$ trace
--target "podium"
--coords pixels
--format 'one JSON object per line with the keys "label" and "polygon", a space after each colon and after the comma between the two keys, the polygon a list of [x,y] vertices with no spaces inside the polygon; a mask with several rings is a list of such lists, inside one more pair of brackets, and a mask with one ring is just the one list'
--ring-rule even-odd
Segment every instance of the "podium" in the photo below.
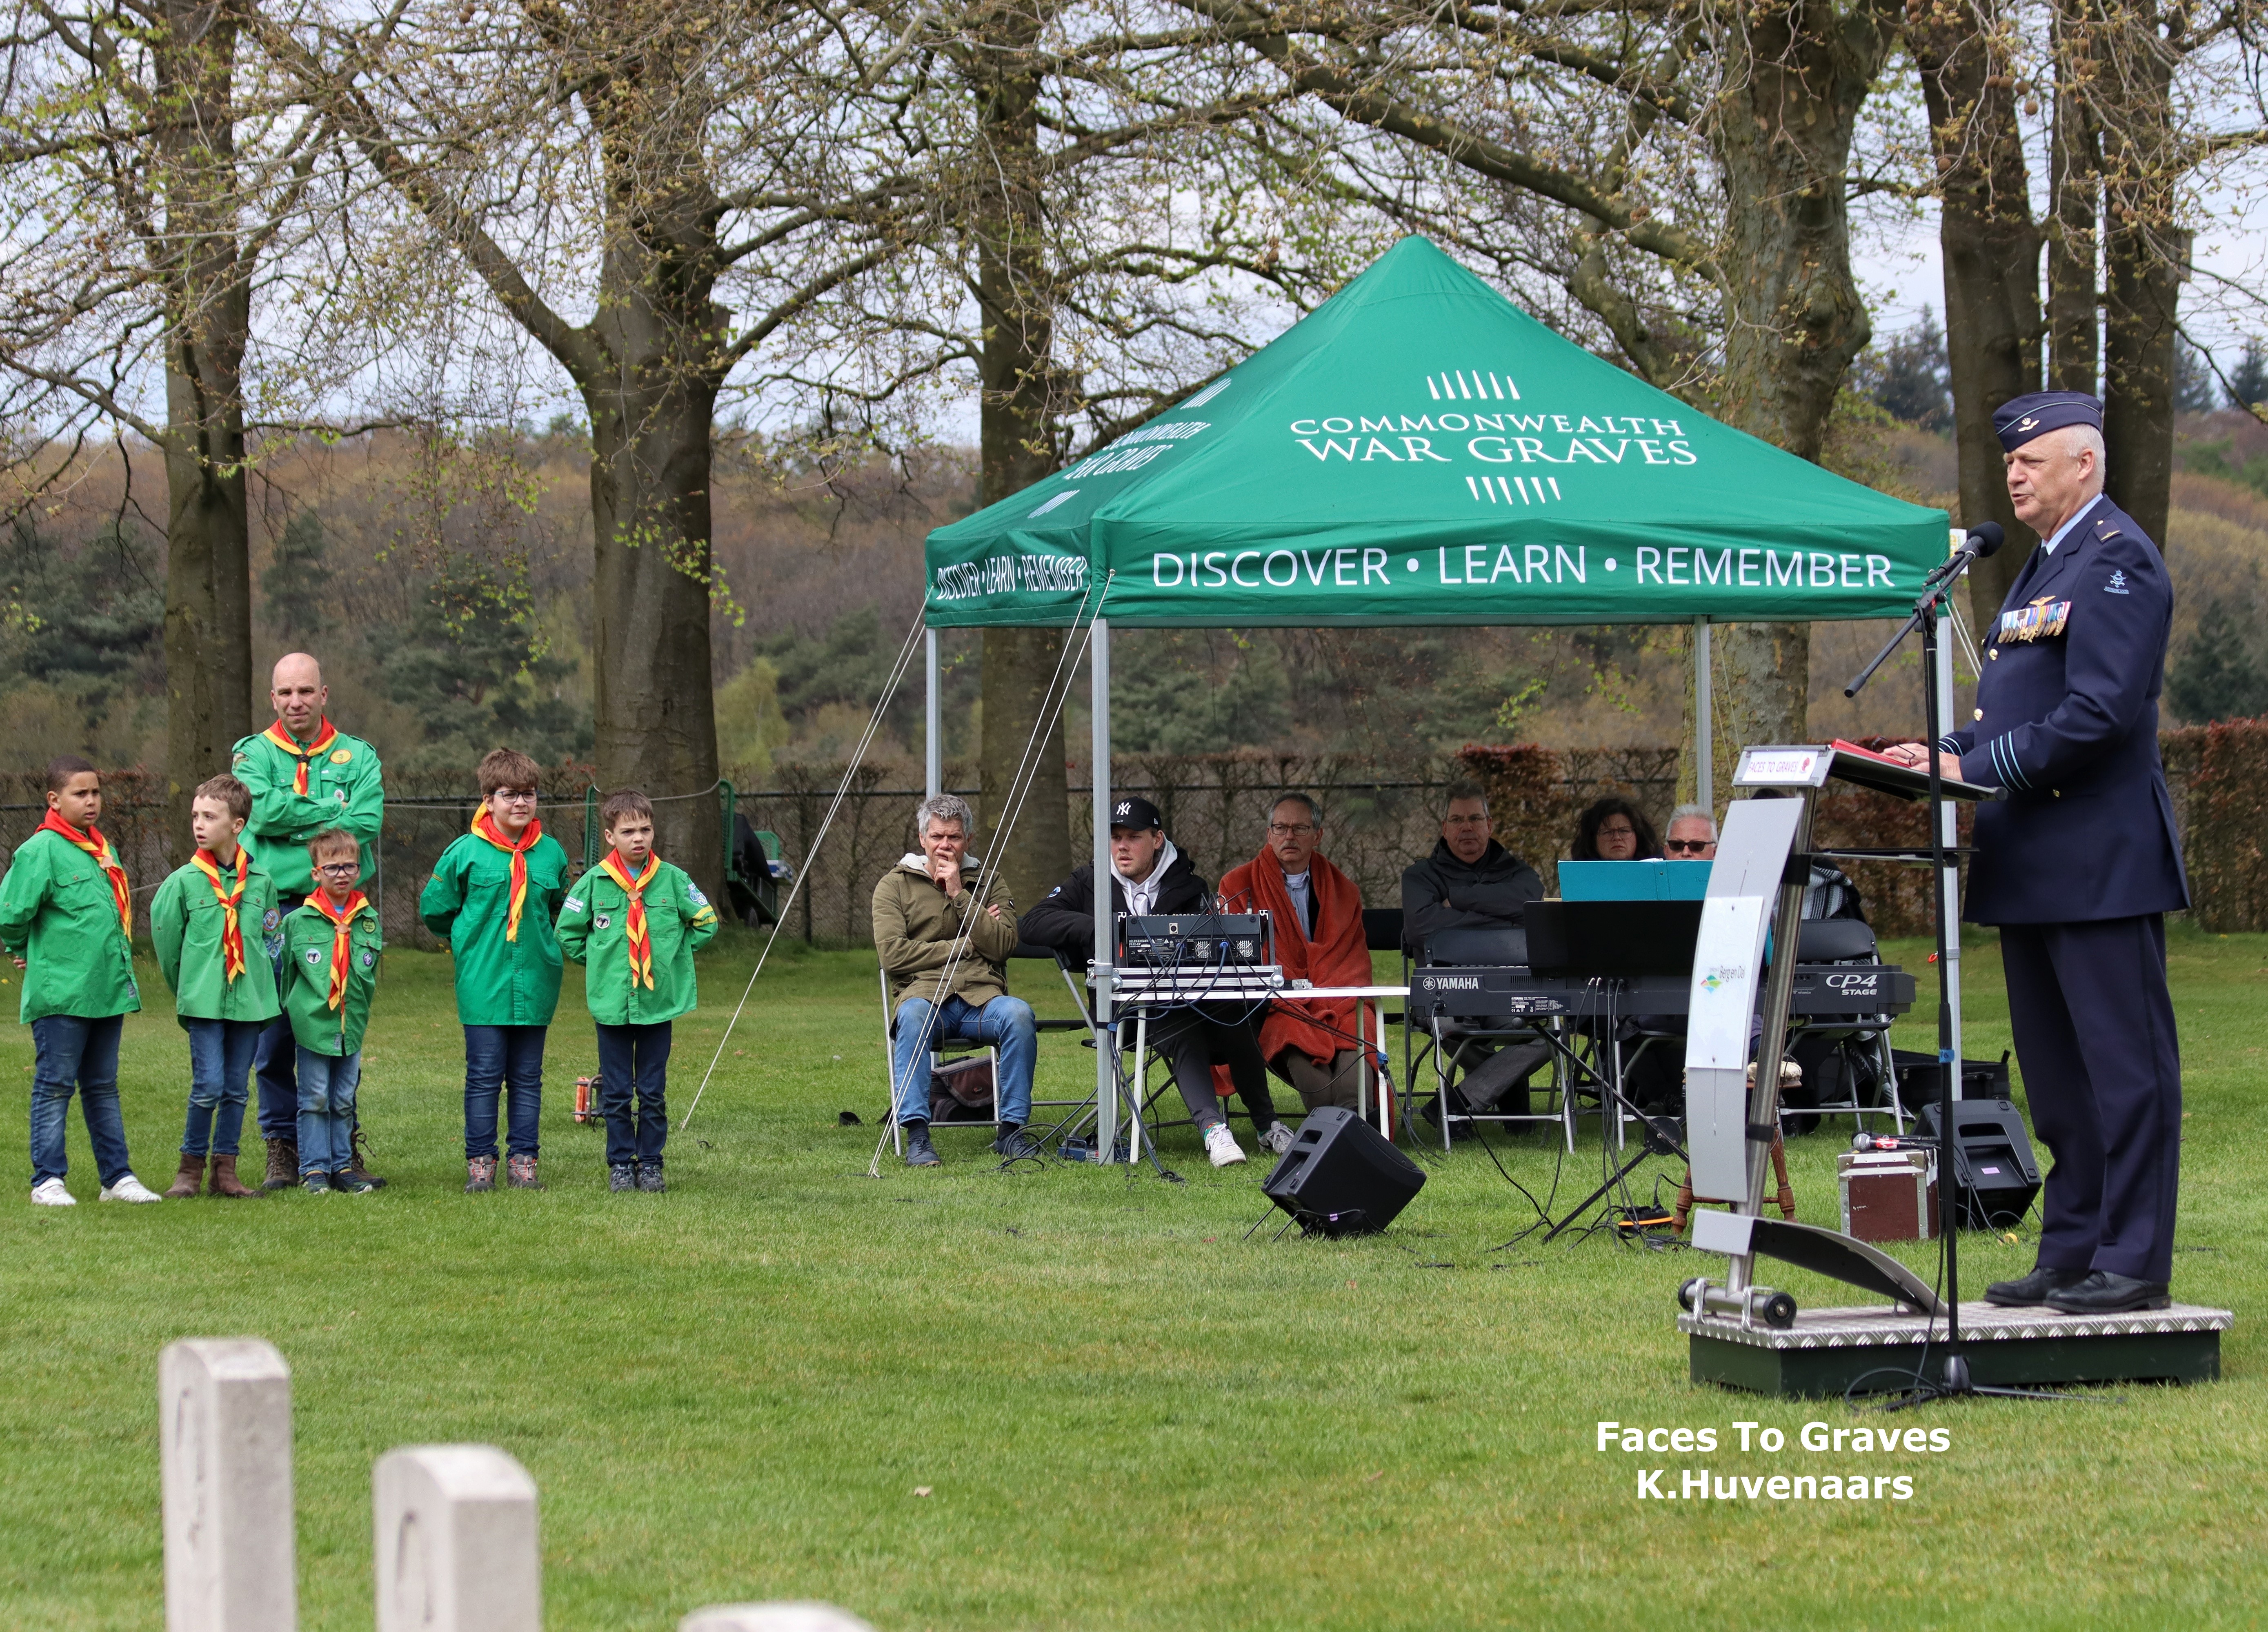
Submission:
{"label": "podium", "polygon": [[[1695,1196],[1731,1203],[1730,1213],[1702,1209],[1692,1215],[1692,1246],[1727,1256],[1724,1277],[1696,1276],[1680,1287],[1678,1328],[1689,1336],[1691,1378],[1783,1395],[1834,1395],[1877,1378],[1882,1388],[1907,1386],[1933,1353],[1963,1355],[1977,1384],[2215,1378],[2228,1312],[2185,1306],[2112,1318],[2069,1316],[2045,1308],[2012,1311],[1959,1303],[1957,1275],[1949,1274],[1949,1301],[1892,1255],[1834,1230],[1763,1217],[1765,1173],[1778,1121],[1778,1086],[1816,798],[1834,779],[1910,799],[1932,796],[1931,773],[1832,744],[1755,746],[1743,749],[1733,783],[1751,796],[1731,805],[1711,873],[1694,959],[1686,1065],[1688,1139]],[[1757,1259],[1772,1258],[1863,1290],[1886,1304],[1803,1311],[1789,1294],[1756,1281]],[[1941,844],[1867,854],[1947,867],[1950,854]],[[1987,800],[1999,790],[1938,777],[1936,789],[1947,799]],[[1751,1022],[1762,1019],[1752,1084],[1749,1069]],[[1946,1240],[1949,1273],[1956,1244]],[[1948,1207],[1944,1229],[1958,1229]]]}

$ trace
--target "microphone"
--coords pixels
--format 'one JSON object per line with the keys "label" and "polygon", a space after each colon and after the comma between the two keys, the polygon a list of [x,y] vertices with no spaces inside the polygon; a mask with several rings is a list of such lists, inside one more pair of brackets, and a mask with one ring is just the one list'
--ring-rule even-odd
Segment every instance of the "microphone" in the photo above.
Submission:
{"label": "microphone", "polygon": [[1959,552],[1977,558],[1988,557],[1997,552],[2005,540],[2005,530],[1996,522],[1987,521],[1968,531]]}

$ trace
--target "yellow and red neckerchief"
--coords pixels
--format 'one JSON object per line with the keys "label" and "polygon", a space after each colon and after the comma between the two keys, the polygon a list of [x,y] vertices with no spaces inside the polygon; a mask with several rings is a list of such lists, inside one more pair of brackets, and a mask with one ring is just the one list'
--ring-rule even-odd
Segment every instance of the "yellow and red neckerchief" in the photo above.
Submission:
{"label": "yellow and red neckerchief", "polygon": [[292,739],[279,719],[261,734],[269,743],[295,760],[294,792],[304,797],[309,793],[309,764],[329,748],[340,734],[325,716],[321,718],[314,739],[304,749]]}
{"label": "yellow and red neckerchief", "polygon": [[528,877],[526,857],[527,850],[543,836],[541,820],[532,820],[522,833],[517,844],[507,839],[485,805],[476,812],[470,827],[471,834],[509,853],[512,858],[505,938],[509,942],[516,942],[526,895]]}
{"label": "yellow and red neckerchief", "polygon": [[201,848],[195,852],[190,864],[209,880],[224,913],[222,942],[225,982],[232,983],[247,967],[245,945],[240,927],[239,908],[246,893],[248,872],[248,854],[239,844],[236,852],[236,869],[232,888],[225,885],[221,866],[209,850]]}
{"label": "yellow and red neckerchief", "polygon": [[371,908],[365,895],[358,890],[354,893],[342,908],[334,908],[327,893],[319,888],[306,901],[334,926],[334,933],[326,1006],[332,1010],[341,1009],[347,989],[350,967],[350,924],[358,914]]}
{"label": "yellow and red neckerchief", "polygon": [[55,832],[92,857],[107,876],[121,919],[122,930],[130,944],[132,937],[131,893],[126,871],[117,859],[112,844],[98,827],[91,826],[85,833],[75,827],[50,806],[40,828]]}
{"label": "yellow and red neckerchief", "polygon": [[615,853],[610,849],[599,866],[625,891],[628,901],[625,915],[625,926],[632,984],[654,989],[650,930],[642,895],[659,871],[659,853],[650,853],[644,866],[634,880]]}

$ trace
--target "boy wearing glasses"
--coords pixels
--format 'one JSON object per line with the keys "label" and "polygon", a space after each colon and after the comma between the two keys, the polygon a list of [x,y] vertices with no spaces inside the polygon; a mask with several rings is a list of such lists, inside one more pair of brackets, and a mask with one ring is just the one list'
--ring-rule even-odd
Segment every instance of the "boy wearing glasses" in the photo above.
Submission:
{"label": "boy wearing glasses", "polygon": [[317,887],[304,904],[284,919],[283,1009],[293,1033],[298,1102],[297,1140],[301,1184],[309,1194],[365,1194],[377,1187],[353,1166],[352,1144],[362,1046],[383,944],[375,910],[357,886],[361,871],[359,840],[345,829],[330,829],[315,834],[306,846]]}
{"label": "boy wearing glasses", "polygon": [[495,1188],[500,1093],[509,1093],[505,1144],[509,1187],[537,1189],[541,1077],[547,1029],[556,1011],[563,964],[554,926],[566,888],[567,856],[563,846],[545,834],[538,814],[539,767],[526,754],[499,747],[483,757],[477,770],[484,800],[468,831],[443,852],[421,896],[420,913],[426,926],[449,946],[453,959],[458,1011],[466,1046],[465,1117],[468,1194]]}

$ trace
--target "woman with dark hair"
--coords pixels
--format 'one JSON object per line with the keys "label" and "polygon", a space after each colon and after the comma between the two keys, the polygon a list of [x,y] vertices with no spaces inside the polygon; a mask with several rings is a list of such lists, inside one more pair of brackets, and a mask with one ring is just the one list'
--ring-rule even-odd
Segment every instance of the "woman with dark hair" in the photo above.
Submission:
{"label": "woman with dark hair", "polygon": [[1661,859],[1665,854],[1657,833],[1646,815],[1631,802],[1617,796],[1609,796],[1595,802],[1580,813],[1570,858],[1579,861],[1646,859]]}

